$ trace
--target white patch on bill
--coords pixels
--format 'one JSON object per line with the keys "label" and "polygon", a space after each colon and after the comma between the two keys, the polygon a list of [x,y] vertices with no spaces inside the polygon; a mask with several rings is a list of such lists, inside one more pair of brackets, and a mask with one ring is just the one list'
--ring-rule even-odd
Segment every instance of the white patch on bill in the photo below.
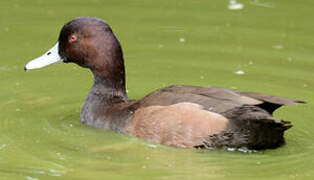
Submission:
{"label": "white patch on bill", "polygon": [[55,63],[61,62],[64,60],[60,57],[59,52],[59,43],[57,42],[54,46],[43,55],[29,62],[25,65],[25,70],[34,69],[36,69],[44,67]]}

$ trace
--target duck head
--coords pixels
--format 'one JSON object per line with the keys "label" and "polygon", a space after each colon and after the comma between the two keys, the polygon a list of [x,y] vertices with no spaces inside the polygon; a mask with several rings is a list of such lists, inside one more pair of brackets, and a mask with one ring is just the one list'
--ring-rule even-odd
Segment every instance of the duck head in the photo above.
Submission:
{"label": "duck head", "polygon": [[116,86],[124,89],[125,83],[125,73],[123,56],[120,44],[111,29],[109,25],[100,19],[91,17],[79,17],[74,19],[73,19],[64,25],[60,33],[57,43],[43,55],[31,61],[25,65],[24,70],[27,70],[41,68],[59,62],[70,63],[75,63],[82,67],[89,68],[94,73],[95,81],[99,79],[106,82],[109,86]]}

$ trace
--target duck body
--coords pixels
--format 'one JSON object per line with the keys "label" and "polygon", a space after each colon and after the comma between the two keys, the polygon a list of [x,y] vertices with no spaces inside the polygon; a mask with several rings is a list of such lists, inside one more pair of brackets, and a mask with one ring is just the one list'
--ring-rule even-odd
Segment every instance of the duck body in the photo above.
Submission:
{"label": "duck body", "polygon": [[[123,54],[119,43],[108,24],[97,18],[81,17],[76,18],[65,24],[61,31],[57,44],[44,55],[30,62],[25,66],[25,70],[39,68],[57,62],[72,62],[92,70],[94,77],[94,84],[83,105],[81,113],[81,122],[98,128],[104,128],[157,143],[177,147],[196,148],[245,147],[251,149],[262,149],[278,147],[284,143],[284,131],[291,127],[290,122],[275,119],[271,114],[282,105],[292,105],[305,102],[287,98],[275,97],[256,93],[213,87],[203,87],[179,85],[171,86],[157,90],[138,100],[129,100],[125,90],[125,75]],[[51,55],[54,51],[53,58]]]}
{"label": "duck body", "polygon": [[[261,149],[278,147],[284,143],[284,131],[293,126],[287,121],[276,120],[271,113],[277,108],[285,104],[294,104],[300,101],[260,94],[237,91],[222,88],[212,87],[203,87],[176,85],[157,90],[151,93],[142,99],[138,100],[120,99],[116,97],[104,99],[94,94],[92,89],[83,106],[81,113],[81,121],[91,126],[109,129],[157,143],[178,147],[186,147],[190,148],[197,147],[213,147],[217,148],[224,147],[236,147],[234,148],[246,147],[250,149]],[[104,95],[99,95],[102,97],[107,97]]]}

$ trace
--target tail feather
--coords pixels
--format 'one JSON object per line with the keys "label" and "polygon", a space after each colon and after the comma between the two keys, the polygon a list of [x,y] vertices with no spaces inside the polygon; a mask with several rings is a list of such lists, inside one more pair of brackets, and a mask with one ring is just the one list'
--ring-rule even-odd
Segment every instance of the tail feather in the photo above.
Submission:
{"label": "tail feather", "polygon": [[278,147],[284,143],[284,131],[292,127],[291,123],[287,121],[278,120],[271,116],[271,114],[261,108],[255,106],[249,105],[245,105],[235,108],[222,114],[227,118],[231,121],[231,122],[227,130],[223,133],[210,136],[204,141],[204,146],[209,147],[234,147],[236,148],[245,147],[249,149],[259,149],[274,148]]}

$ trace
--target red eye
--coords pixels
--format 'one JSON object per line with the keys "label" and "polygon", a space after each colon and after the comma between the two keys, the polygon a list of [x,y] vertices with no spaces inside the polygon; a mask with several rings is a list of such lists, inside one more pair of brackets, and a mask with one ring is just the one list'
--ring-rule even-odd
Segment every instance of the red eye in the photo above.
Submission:
{"label": "red eye", "polygon": [[77,36],[75,35],[71,35],[69,41],[71,42],[75,42],[77,40]]}

